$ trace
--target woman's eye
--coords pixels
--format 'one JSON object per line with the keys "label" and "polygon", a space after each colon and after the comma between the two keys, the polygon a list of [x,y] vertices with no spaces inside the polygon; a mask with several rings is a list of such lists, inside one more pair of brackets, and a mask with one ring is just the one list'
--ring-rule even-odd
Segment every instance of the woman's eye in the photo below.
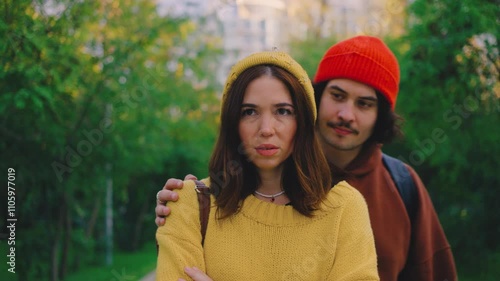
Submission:
{"label": "woman's eye", "polygon": [[285,108],[281,108],[277,109],[277,114],[280,115],[293,115],[293,114],[292,110]]}
{"label": "woman's eye", "polygon": [[255,109],[243,109],[241,113],[242,116],[248,116],[255,115],[256,113]]}

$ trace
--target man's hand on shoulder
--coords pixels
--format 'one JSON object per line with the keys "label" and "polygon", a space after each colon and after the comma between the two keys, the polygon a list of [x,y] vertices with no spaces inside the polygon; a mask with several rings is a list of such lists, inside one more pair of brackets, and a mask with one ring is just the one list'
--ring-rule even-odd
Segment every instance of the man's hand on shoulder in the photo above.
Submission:
{"label": "man's hand on shoulder", "polygon": [[[177,189],[181,189],[183,186],[183,181],[179,179],[173,178],[169,178],[165,184],[162,190],[157,193],[157,204],[155,210],[156,215],[155,222],[157,226],[163,226],[165,223],[165,217],[170,214],[170,208],[166,206],[167,202],[172,201],[177,201],[179,197],[177,193],[173,190]],[[195,180],[197,179],[194,175],[188,174],[183,180]]]}

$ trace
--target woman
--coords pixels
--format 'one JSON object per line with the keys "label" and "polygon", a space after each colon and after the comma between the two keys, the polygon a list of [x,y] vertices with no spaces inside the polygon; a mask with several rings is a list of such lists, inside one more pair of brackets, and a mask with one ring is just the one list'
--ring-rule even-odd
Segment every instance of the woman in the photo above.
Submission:
{"label": "woman", "polygon": [[280,52],[262,52],[250,56],[238,62],[233,68],[229,76],[223,93],[219,136],[209,164],[210,179],[206,182],[212,193],[212,205],[203,245],[200,229],[199,208],[193,181],[186,181],[180,193],[178,202],[171,204],[172,213],[169,224],[158,228],[157,237],[159,248],[157,271],[157,280],[174,280],[192,277],[196,280],[234,280],[378,280],[375,247],[366,204],[362,196],[345,182],[341,182],[332,188],[329,168],[314,134],[316,111],[313,89],[305,71],[287,54]]}

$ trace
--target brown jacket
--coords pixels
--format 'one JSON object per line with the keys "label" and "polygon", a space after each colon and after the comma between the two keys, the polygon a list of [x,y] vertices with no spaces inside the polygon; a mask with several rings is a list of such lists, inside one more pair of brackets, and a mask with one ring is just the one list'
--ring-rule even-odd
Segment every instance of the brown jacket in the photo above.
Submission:
{"label": "brown jacket", "polygon": [[331,164],[332,175],[335,183],[345,180],[363,194],[367,202],[377,250],[380,281],[456,281],[457,277],[455,265],[450,246],[443,231],[427,190],[419,177],[413,169],[408,167],[418,190],[418,209],[412,225],[409,219],[404,204],[390,175],[384,166],[382,160],[381,145],[373,145],[363,149],[359,155],[343,170]]}

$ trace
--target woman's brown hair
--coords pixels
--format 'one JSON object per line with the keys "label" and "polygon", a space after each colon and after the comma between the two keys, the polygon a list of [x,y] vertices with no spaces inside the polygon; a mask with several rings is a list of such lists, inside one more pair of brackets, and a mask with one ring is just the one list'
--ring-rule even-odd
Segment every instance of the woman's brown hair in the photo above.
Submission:
{"label": "woman's brown hair", "polygon": [[296,77],[280,67],[272,65],[257,65],[247,69],[238,76],[229,89],[222,105],[219,135],[209,163],[210,187],[216,198],[217,212],[218,218],[226,218],[238,212],[243,200],[254,192],[260,183],[260,179],[255,166],[246,158],[238,131],[241,114],[241,107],[247,86],[254,80],[263,76],[273,77],[281,81],[287,88],[294,103],[297,125],[293,154],[285,161],[281,181],[282,188],[290,200],[290,204],[300,213],[310,217],[313,211],[318,209],[331,187],[331,176],[329,167],[314,132],[314,116],[315,106],[307,99],[305,90]]}

